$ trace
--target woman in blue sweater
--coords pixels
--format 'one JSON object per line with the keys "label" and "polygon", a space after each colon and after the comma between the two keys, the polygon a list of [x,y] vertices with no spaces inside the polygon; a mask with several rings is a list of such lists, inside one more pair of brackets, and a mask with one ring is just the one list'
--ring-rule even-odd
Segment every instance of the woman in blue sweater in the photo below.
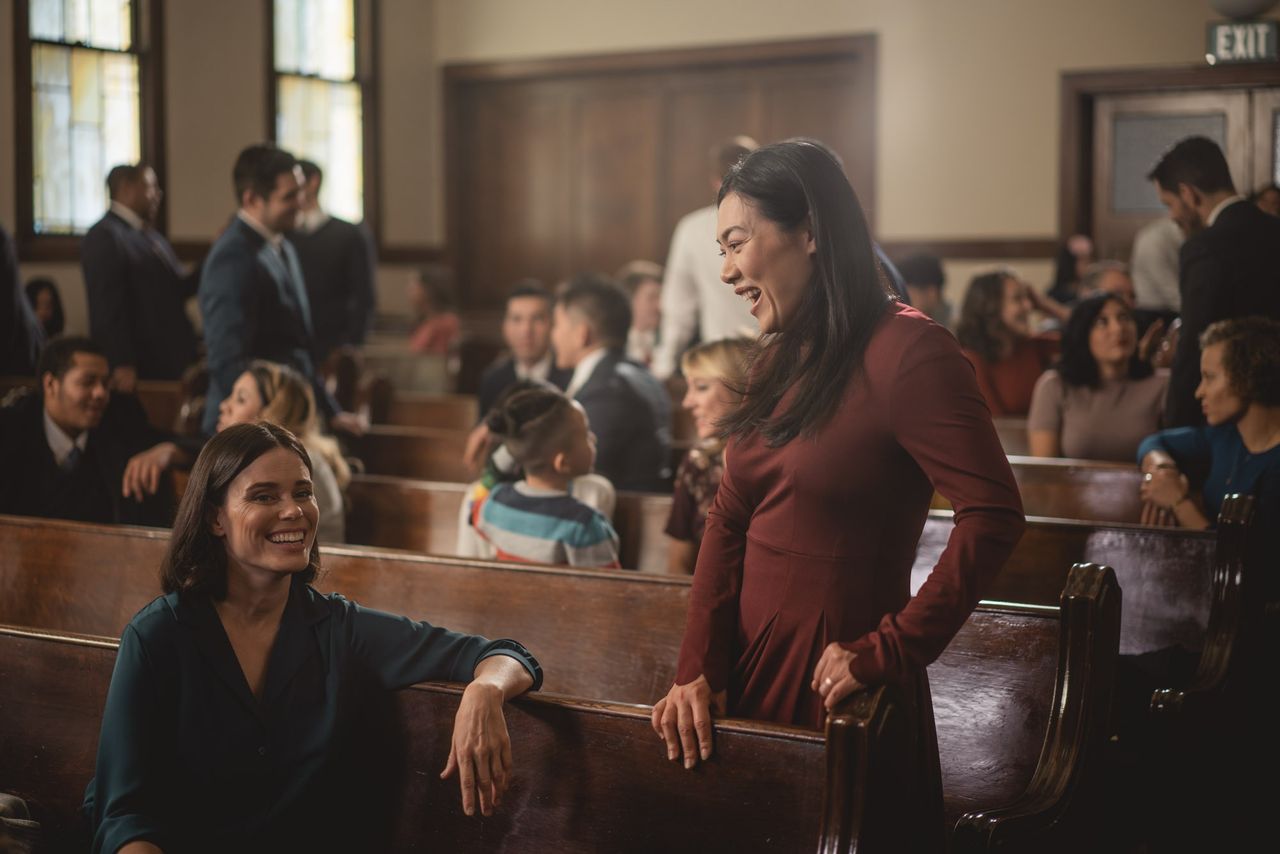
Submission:
{"label": "woman in blue sweater", "polygon": [[[1138,459],[1144,473],[1141,495],[1147,503],[1143,515],[1143,524],[1171,524],[1194,529],[1212,528],[1226,494],[1253,494],[1255,501],[1254,525],[1266,531],[1280,531],[1280,322],[1264,317],[1246,317],[1215,322],[1201,336],[1201,381],[1196,392],[1208,426],[1169,429],[1147,437],[1138,448]],[[1200,485],[1200,503],[1193,498],[1192,482]]]}

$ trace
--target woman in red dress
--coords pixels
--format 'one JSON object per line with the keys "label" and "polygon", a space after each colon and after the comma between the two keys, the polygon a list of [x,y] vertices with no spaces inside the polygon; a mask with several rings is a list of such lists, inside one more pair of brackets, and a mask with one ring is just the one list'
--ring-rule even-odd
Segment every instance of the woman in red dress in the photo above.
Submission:
{"label": "woman in red dress", "polygon": [[[653,710],[653,726],[666,741],[668,756],[690,767],[711,755],[711,712],[820,728],[828,709],[863,685],[897,683],[917,722],[919,755],[903,759],[918,770],[919,846],[940,843],[943,830],[936,741],[925,669],[957,632],[1016,544],[1024,525],[1019,494],[971,368],[949,331],[891,297],[876,263],[861,209],[836,157],[818,142],[794,140],[758,149],[727,174],[720,190],[717,236],[725,258],[721,278],[748,301],[761,329],[743,403],[723,424],[726,434],[725,473],[708,517],[695,575],[676,683]],[[915,551],[935,487],[955,507],[955,528],[937,565],[914,599],[908,590]]]}

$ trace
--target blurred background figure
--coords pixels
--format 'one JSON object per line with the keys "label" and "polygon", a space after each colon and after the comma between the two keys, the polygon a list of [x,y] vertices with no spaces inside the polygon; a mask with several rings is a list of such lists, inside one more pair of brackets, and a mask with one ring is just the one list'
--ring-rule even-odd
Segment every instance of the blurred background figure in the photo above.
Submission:
{"label": "blurred background figure", "polygon": [[617,272],[615,279],[629,295],[631,302],[632,321],[627,340],[626,353],[628,358],[647,367],[652,367],[654,353],[659,339],[659,328],[662,318],[662,307],[663,268],[655,262],[644,260],[637,260],[629,263]]}
{"label": "blurred background figure", "polygon": [[1252,195],[1251,199],[1259,209],[1273,216],[1280,217],[1280,186],[1272,184],[1261,188]]}
{"label": "blurred background figure", "polygon": [[1094,258],[1094,245],[1091,238],[1082,234],[1074,234],[1069,237],[1059,249],[1055,262],[1054,280],[1048,292],[1049,298],[1064,304],[1073,302],[1079,297],[1079,287],[1087,268]]}
{"label": "blurred background figure", "polygon": [[918,309],[943,326],[952,326],[953,306],[943,298],[946,277],[941,261],[938,257],[929,253],[918,253],[905,258],[896,266],[903,280],[912,306]]}
{"label": "blurred background figure", "polygon": [[59,335],[63,332],[65,325],[65,316],[61,298],[54,280],[42,277],[30,279],[25,288],[27,300],[42,328],[46,339]]}
{"label": "blurred background figure", "polygon": [[452,271],[441,265],[429,265],[418,270],[410,275],[407,287],[408,301],[418,323],[410,337],[409,348],[413,353],[442,355],[447,354],[457,341],[460,333],[460,320],[454,309]]}

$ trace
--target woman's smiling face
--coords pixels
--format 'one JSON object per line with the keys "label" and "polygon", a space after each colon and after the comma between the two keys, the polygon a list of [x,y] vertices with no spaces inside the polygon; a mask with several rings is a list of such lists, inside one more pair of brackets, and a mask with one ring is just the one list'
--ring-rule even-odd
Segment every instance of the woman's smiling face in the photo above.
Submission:
{"label": "woman's smiling face", "polygon": [[307,569],[320,511],[313,494],[311,477],[302,459],[290,449],[278,447],[262,455],[247,467],[228,485],[224,502],[218,509],[211,524],[213,534],[223,539],[227,554],[229,572],[238,571],[252,575],[273,574],[292,574]]}
{"label": "woman's smiling face", "polygon": [[748,300],[751,306],[750,313],[759,321],[761,334],[783,331],[793,319],[813,276],[816,247],[809,229],[803,226],[791,232],[785,231],[762,214],[752,202],[735,193],[729,193],[719,205],[717,229],[719,245],[724,259],[721,276],[723,281],[733,286],[734,293]]}

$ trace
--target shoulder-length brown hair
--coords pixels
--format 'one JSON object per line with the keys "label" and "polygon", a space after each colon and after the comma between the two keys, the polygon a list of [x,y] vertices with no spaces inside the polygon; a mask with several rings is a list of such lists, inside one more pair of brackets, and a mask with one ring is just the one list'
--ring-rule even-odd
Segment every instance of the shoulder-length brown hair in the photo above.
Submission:
{"label": "shoulder-length brown hair", "polygon": [[[194,466],[177,512],[169,546],[161,567],[160,578],[163,591],[184,596],[206,596],[216,601],[225,597],[227,585],[227,557],[225,543],[211,532],[211,519],[225,501],[228,487],[237,476],[262,455],[276,448],[284,448],[298,455],[310,473],[312,469],[311,461],[301,442],[290,431],[266,421],[232,426],[218,433],[205,445]],[[298,576],[298,580],[309,584],[317,576],[320,564],[319,544],[314,542],[308,565]]]}
{"label": "shoulder-length brown hair", "polygon": [[988,362],[994,363],[1002,359],[1005,339],[1010,333],[1002,318],[1005,280],[1016,277],[1012,271],[1002,268],[976,275],[971,281],[964,298],[956,331],[956,337],[961,346],[976,353]]}

